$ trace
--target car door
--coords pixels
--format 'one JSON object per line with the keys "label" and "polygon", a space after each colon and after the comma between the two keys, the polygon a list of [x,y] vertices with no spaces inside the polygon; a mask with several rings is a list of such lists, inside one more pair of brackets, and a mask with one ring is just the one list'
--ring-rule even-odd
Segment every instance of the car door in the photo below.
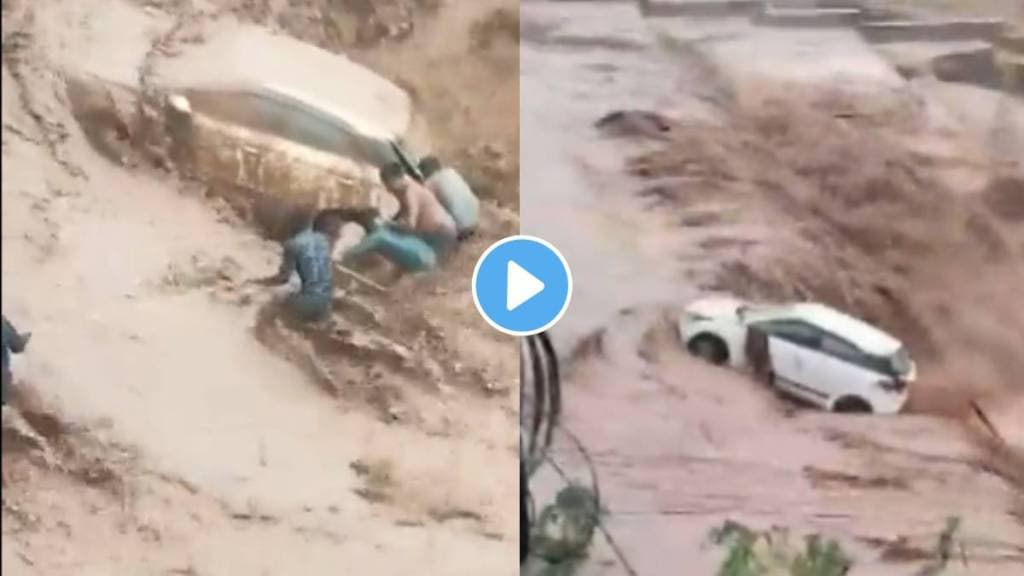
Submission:
{"label": "car door", "polygon": [[779,320],[760,324],[756,327],[768,335],[768,345],[775,385],[783,391],[817,405],[825,405],[829,397],[815,383],[820,368],[817,363],[823,332],[815,326],[798,320]]}
{"label": "car door", "polygon": [[870,359],[857,347],[840,336],[825,331],[821,341],[820,352],[814,362],[814,367],[811,376],[815,378],[816,385],[829,395],[831,402],[846,396],[854,396],[871,403],[870,397],[874,383],[882,379],[882,375],[878,374],[869,368],[871,364]]}

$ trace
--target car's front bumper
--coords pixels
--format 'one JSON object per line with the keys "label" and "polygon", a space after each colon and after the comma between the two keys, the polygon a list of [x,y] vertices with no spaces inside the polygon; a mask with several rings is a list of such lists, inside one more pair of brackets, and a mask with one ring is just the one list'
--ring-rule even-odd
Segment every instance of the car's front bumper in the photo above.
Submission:
{"label": "car's front bumper", "polygon": [[908,402],[910,394],[910,387],[909,385],[899,392],[890,392],[879,389],[870,400],[873,408],[873,412],[877,414],[897,414],[903,411]]}

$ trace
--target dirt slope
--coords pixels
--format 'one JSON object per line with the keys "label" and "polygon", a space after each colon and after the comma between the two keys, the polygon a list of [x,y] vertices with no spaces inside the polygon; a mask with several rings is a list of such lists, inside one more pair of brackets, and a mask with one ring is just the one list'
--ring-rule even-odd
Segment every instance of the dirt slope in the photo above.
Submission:
{"label": "dirt slope", "polygon": [[[427,333],[441,339],[433,349],[444,366],[473,378],[421,379],[384,363],[369,381],[358,358],[342,359],[334,368],[344,388],[336,400],[311,383],[300,366],[287,362],[253,338],[252,326],[265,294],[245,291],[243,281],[272,271],[278,250],[202,200],[201,191],[142,165],[133,169],[112,164],[90,147],[68,110],[63,79],[68,67],[115,56],[75,52],[78,37],[113,34],[94,22],[119,21],[119,50],[137,55],[181,16],[179,3],[147,9],[118,2],[5,2],[3,88],[3,273],[5,314],[35,334],[30,353],[16,360],[20,386],[35,393],[22,406],[56,416],[61,425],[43,430],[56,450],[56,464],[46,465],[35,450],[4,450],[4,569],[26,574],[330,574],[366,568],[376,573],[512,574],[516,521],[509,506],[515,491],[514,348],[493,336],[468,306],[468,270],[490,235],[502,235],[515,221],[488,207],[485,236],[459,255],[450,275],[398,286],[393,297],[409,303],[413,294],[427,311],[369,294],[353,294],[380,323],[375,329],[416,349]],[[462,25],[455,30],[471,34],[458,5],[436,15]],[[205,18],[222,11],[213,7],[189,17]],[[373,363],[374,349],[355,347]],[[433,122],[430,100],[419,108]],[[512,133],[493,138],[512,142]]]}

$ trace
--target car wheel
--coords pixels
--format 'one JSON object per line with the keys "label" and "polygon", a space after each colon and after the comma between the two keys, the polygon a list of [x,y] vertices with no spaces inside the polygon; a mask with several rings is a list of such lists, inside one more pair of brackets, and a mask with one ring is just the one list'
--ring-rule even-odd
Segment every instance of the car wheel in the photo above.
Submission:
{"label": "car wheel", "polygon": [[866,401],[858,397],[849,396],[839,399],[834,405],[833,410],[838,413],[849,414],[869,414],[873,412],[871,405]]}
{"label": "car wheel", "polygon": [[715,336],[704,334],[691,339],[688,345],[688,349],[690,353],[714,365],[724,365],[728,360],[728,349],[724,341]]}

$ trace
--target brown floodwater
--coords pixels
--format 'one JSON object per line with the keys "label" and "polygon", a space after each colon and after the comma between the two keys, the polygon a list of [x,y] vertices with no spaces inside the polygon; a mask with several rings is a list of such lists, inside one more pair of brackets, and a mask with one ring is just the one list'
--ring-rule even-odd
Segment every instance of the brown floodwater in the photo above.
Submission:
{"label": "brown floodwater", "polygon": [[[607,516],[604,524],[614,546],[600,538],[583,574],[714,574],[721,553],[706,544],[709,530],[732,518],[764,528],[780,524],[800,533],[823,532],[840,539],[860,560],[854,574],[907,574],[913,567],[882,561],[886,544],[902,537],[920,550],[930,551],[948,516],[962,516],[967,544],[976,560],[967,574],[1017,574],[1020,555],[1007,560],[1000,555],[1024,539],[1024,527],[1011,513],[1020,495],[1000,477],[983,469],[973,440],[954,423],[926,416],[847,418],[796,409],[743,376],[697,364],[681,352],[663,314],[697,295],[716,261],[698,245],[716,230],[694,231],[678,226],[682,207],[656,208],[639,192],[646,186],[623,171],[625,159],[651,145],[603,137],[592,125],[614,110],[652,110],[672,116],[716,120],[703,86],[705,71],[686,64],[671,36],[693,40],[715,60],[741,62],[731,70],[735,84],[757,70],[756,54],[772,55],[763,72],[788,73],[806,82],[828,82],[836,71],[864,70],[865,85],[888,90],[900,79],[850,33],[814,31],[787,36],[748,28],[747,24],[645,20],[630,2],[523,2],[521,9],[521,230],[552,242],[565,254],[575,279],[571,308],[552,334],[563,358],[575,357],[565,384],[565,426],[581,439],[593,459]],[[555,454],[577,481],[590,481],[579,454],[563,441]],[[560,482],[549,469],[537,477],[543,495]],[[786,71],[776,64],[792,57],[804,67]],[[770,225],[751,234],[772,234]],[[590,336],[584,352],[577,346]]]}

